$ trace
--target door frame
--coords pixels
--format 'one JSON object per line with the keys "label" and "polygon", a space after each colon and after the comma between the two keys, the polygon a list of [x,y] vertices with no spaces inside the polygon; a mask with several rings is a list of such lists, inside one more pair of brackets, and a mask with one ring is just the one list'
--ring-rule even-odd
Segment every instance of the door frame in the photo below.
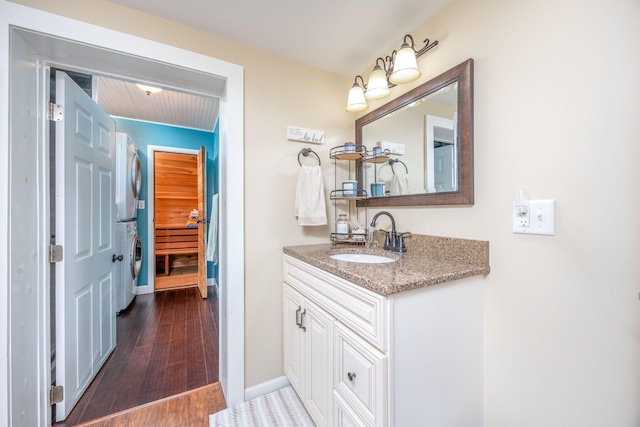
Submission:
{"label": "door frame", "polygon": [[[135,69],[137,78],[164,82],[162,73],[179,73],[181,83],[174,85],[175,89],[203,88],[202,94],[210,94],[206,84],[216,79],[222,81],[220,109],[220,189],[221,205],[220,226],[221,262],[219,271],[220,287],[220,377],[228,406],[244,401],[244,164],[243,138],[244,108],[243,67],[211,57],[6,1],[0,0],[0,91],[10,94],[21,75],[10,75],[14,59],[10,48],[13,35],[19,34],[38,55],[33,64],[43,75],[44,61],[87,70],[113,69],[132,61],[141,66]],[[45,78],[28,75],[38,95],[25,100],[25,105],[35,113],[21,118],[8,97],[0,97],[0,172],[0,205],[9,206],[0,212],[0,253],[0,329],[0,425],[50,425],[51,411],[48,401],[51,368],[49,334],[50,329],[48,244],[49,240],[49,216],[48,139],[45,96],[47,85]],[[37,190],[34,196],[22,193],[15,177],[18,170]],[[21,212],[37,213],[37,222],[31,227],[19,228]],[[36,363],[19,356],[30,353],[37,354]],[[24,265],[36,267],[26,277]],[[36,337],[23,334],[22,330],[34,330]],[[29,131],[25,139],[18,137],[23,130]],[[107,64],[108,58],[119,62]]]}
{"label": "door frame", "polygon": [[157,152],[164,152],[168,153],[198,155],[198,150],[165,146],[149,145],[147,148],[147,199],[148,219],[147,230],[148,242],[144,242],[148,249],[149,259],[147,276],[148,286],[140,286],[136,288],[136,294],[145,294],[155,292],[155,262],[152,263],[152,256],[155,256],[155,221],[152,221],[154,215],[155,203],[155,192],[154,188],[155,180],[155,163],[154,154]]}

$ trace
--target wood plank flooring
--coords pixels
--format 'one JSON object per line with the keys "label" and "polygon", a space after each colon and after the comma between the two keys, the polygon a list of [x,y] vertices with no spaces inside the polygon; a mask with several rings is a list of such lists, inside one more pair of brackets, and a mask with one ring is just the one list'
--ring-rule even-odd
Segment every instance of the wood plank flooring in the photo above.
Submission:
{"label": "wood plank flooring", "polygon": [[178,395],[164,399],[102,418],[82,424],[78,427],[151,427],[168,426],[209,427],[209,422],[208,418],[210,414],[226,409],[226,406],[221,386],[219,382]]}
{"label": "wood plank flooring", "polygon": [[201,387],[218,381],[218,300],[212,287],[208,287],[208,298],[204,300],[199,296],[198,288],[193,287],[137,296],[131,306],[117,317],[117,345],[114,351],[65,422],[55,423],[55,427],[68,427]]}

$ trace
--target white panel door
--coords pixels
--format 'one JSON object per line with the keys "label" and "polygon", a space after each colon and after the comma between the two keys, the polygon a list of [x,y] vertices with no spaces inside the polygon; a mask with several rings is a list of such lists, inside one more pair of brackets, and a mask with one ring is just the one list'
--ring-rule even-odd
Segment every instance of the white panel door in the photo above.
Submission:
{"label": "white panel door", "polygon": [[56,123],[55,151],[56,155],[56,242],[64,248],[63,262],[56,264],[56,383],[64,387],[64,400],[56,406],[57,421],[65,420],[115,346],[115,265],[112,261],[115,246],[115,122],[79,87],[64,73],[56,72],[56,102],[64,107],[64,120]]}
{"label": "white panel door", "polygon": [[442,191],[447,192],[456,190],[456,173],[454,157],[454,145],[444,145],[434,149],[434,179],[436,191]]}

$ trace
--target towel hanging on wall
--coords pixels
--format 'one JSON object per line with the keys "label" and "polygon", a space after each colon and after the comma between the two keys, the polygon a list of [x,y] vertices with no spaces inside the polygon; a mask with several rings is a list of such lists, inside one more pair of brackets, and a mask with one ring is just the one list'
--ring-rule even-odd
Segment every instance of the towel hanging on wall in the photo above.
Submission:
{"label": "towel hanging on wall", "polygon": [[211,210],[209,221],[208,235],[208,239],[206,251],[206,257],[207,261],[214,262],[216,266],[218,262],[218,240],[217,236],[218,228],[218,204],[219,194],[214,194],[212,199]]}
{"label": "towel hanging on wall", "polygon": [[327,224],[326,208],[323,181],[321,166],[310,166],[302,165],[300,171],[297,182],[294,213],[300,226],[318,226]]}

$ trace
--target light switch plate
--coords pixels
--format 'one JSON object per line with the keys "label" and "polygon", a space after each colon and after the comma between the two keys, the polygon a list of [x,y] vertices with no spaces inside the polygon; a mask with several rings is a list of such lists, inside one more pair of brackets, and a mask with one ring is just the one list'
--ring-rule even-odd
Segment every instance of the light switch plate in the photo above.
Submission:
{"label": "light switch plate", "polygon": [[138,200],[138,209],[145,209],[145,200]]}
{"label": "light switch plate", "polygon": [[533,200],[529,202],[529,226],[521,226],[521,217],[513,209],[513,232],[521,234],[555,235],[555,200]]}

